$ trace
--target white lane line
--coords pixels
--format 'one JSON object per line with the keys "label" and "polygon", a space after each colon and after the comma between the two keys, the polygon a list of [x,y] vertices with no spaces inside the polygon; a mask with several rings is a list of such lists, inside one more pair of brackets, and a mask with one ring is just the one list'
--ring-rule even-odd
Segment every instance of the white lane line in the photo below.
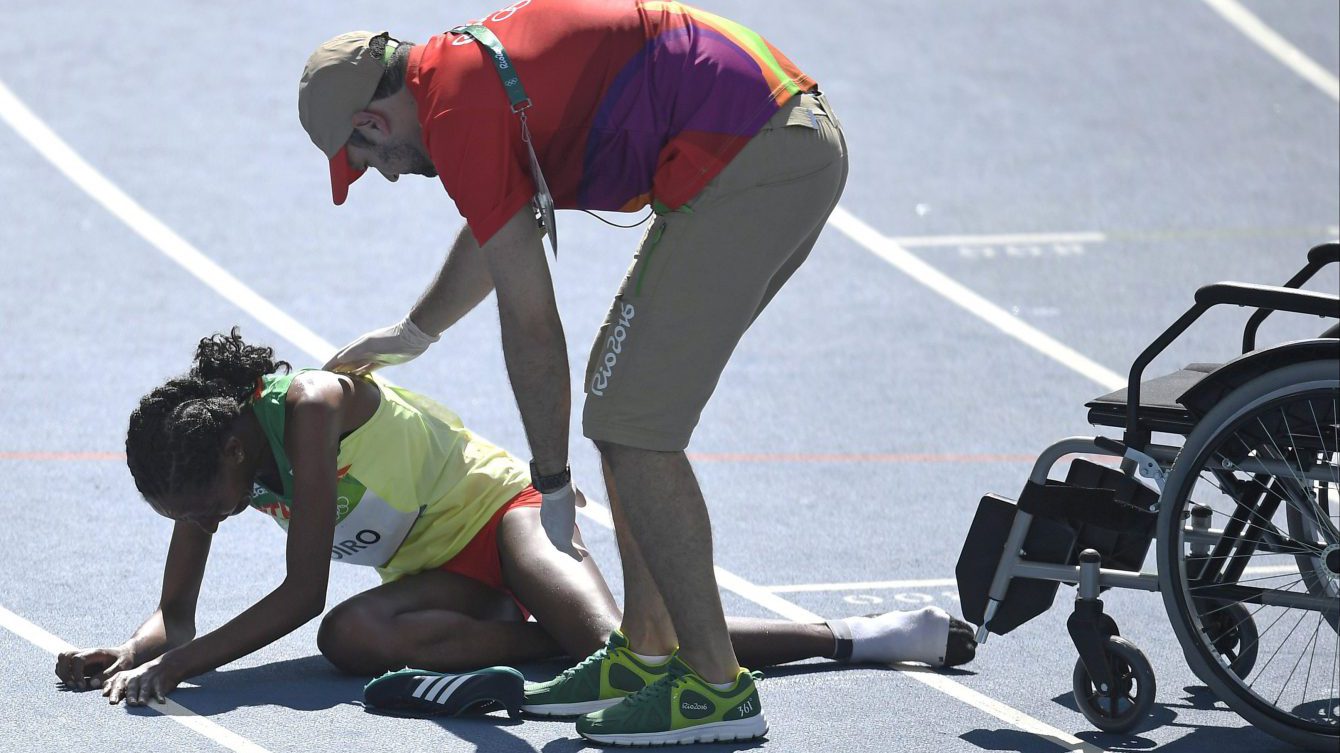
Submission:
{"label": "white lane line", "polygon": [[1024,245],[1086,243],[1097,243],[1106,241],[1107,237],[1104,233],[1093,231],[1088,232],[1067,232],[1019,234],[909,236],[890,238],[893,242],[905,248],[918,247],[945,247],[995,245]]}
{"label": "white lane line", "polygon": [[[266,749],[168,699],[163,705],[152,701],[147,707],[232,751],[239,753],[270,753]],[[74,650],[74,646],[0,605],[0,626],[47,652],[54,655],[67,651]]]}
{"label": "white lane line", "polygon": [[39,627],[0,605],[0,625],[16,635],[43,650],[54,655],[70,650],[75,647],[65,641]]}
{"label": "white lane line", "polygon": [[1334,100],[1340,101],[1340,80],[1295,47],[1235,0],[1204,0],[1204,2],[1255,43]]}
{"label": "white lane line", "polygon": [[[185,267],[225,298],[246,311],[271,330],[317,360],[322,360],[335,349],[310,330],[272,305],[214,264],[99,174],[29,110],[0,81],[0,115],[30,143],[72,180],[168,257]],[[907,673],[910,677],[978,708],[1015,727],[1050,740],[1069,750],[1100,753],[1101,749],[972,690],[946,677],[923,673]],[[776,613],[794,620],[821,621],[820,617],[719,567],[715,571],[721,586]],[[581,511],[596,522],[612,528],[612,520],[608,508],[590,500]],[[200,274],[196,269],[217,269],[231,284],[218,285]],[[173,716],[184,724],[190,720]]]}
{"label": "white lane line", "polygon": [[172,259],[207,286],[250,313],[278,334],[283,330],[283,336],[322,363],[336,348],[261,296],[190,244],[105,177],[79,155],[16,97],[4,83],[0,80],[0,117],[69,179],[146,241]]}
{"label": "white lane line", "polygon": [[1116,389],[1126,385],[1126,379],[1019,319],[995,304],[939,271],[909,252],[893,239],[883,235],[839,205],[828,220],[830,224],[851,239],[929,288],[1006,334],[1108,389]]}
{"label": "white lane line", "polygon": [[958,683],[946,675],[939,674],[926,667],[911,665],[895,665],[906,675],[932,688],[944,692],[985,711],[1006,723],[1029,732],[1067,750],[1089,753],[1103,753],[1104,749],[1079,739],[1062,731],[1044,724],[992,698]]}
{"label": "white lane line", "polygon": [[958,585],[955,578],[943,578],[941,579],[902,580],[832,583],[803,584],[760,586],[764,590],[774,593],[805,593],[861,590],[859,591],[922,588],[937,588]]}

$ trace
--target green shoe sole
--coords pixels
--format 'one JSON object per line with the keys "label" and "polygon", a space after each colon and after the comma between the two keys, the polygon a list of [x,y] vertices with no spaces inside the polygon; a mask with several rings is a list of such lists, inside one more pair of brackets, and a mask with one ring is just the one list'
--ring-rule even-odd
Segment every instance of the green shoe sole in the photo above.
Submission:
{"label": "green shoe sole", "polygon": [[624,734],[589,734],[581,731],[582,736],[594,742],[610,745],[637,746],[656,746],[701,743],[742,741],[762,738],[768,731],[768,724],[762,713],[742,719],[697,725],[683,729],[648,733]]}

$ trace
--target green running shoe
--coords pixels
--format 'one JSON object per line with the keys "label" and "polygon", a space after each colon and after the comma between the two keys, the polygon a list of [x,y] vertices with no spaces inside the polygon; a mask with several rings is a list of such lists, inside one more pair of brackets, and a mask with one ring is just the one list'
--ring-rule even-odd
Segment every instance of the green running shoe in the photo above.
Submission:
{"label": "green running shoe", "polygon": [[552,680],[541,683],[526,683],[522,710],[540,716],[574,716],[601,710],[617,704],[629,695],[638,691],[665,676],[670,661],[659,664],[650,664],[642,661],[628,649],[628,639],[617,629],[610,636],[606,645],[574,667],[568,669]]}
{"label": "green running shoe", "polygon": [[583,716],[577,722],[577,731],[587,739],[604,744],[636,746],[738,741],[760,738],[768,732],[768,724],[762,712],[753,674],[741,668],[732,687],[721,692],[706,683],[677,656],[671,658],[666,676],[610,708]]}

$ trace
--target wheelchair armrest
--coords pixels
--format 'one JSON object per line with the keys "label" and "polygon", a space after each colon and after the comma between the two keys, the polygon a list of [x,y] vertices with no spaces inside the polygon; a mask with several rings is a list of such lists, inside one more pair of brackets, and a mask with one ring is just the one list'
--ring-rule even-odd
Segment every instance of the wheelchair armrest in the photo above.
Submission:
{"label": "wheelchair armrest", "polygon": [[1199,289],[1195,296],[1196,302],[1204,306],[1227,305],[1248,306],[1261,309],[1293,312],[1333,318],[1340,317],[1340,296],[1285,287],[1240,283],[1225,282],[1205,286]]}
{"label": "wheelchair armrest", "polygon": [[[1137,412],[1140,404],[1141,378],[1145,367],[1174,340],[1207,311],[1217,305],[1251,306],[1267,312],[1277,310],[1334,318],[1340,317],[1340,296],[1285,287],[1225,282],[1204,286],[1197,291],[1194,305],[1139,355],[1132,364],[1128,378],[1126,419],[1124,440],[1127,445],[1138,447],[1141,443]],[[1250,339],[1254,339],[1254,330],[1250,330]]]}

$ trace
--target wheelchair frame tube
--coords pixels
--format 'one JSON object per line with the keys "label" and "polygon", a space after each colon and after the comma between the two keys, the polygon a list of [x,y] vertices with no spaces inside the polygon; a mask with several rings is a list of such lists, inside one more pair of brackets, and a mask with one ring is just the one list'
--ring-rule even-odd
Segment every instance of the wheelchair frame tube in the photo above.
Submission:
{"label": "wheelchair frame tube", "polygon": [[1094,437],[1073,436],[1061,440],[1048,447],[1038,457],[1029,476],[1029,481],[1036,484],[1045,484],[1055,463],[1065,456],[1073,454],[1096,454],[1116,457],[1120,457],[1119,453],[1114,452],[1099,445]]}
{"label": "wheelchair frame tube", "polygon": [[[1326,595],[1259,589],[1225,584],[1222,588],[1229,597],[1241,602],[1321,612],[1334,608],[1334,598]],[[1081,565],[1065,565],[1019,561],[1014,568],[1014,577],[1065,583],[1071,585],[1078,585],[1082,578]],[[1151,573],[1134,573],[1120,570],[1100,569],[1098,573],[1098,585],[1103,588],[1111,587],[1160,592],[1159,575]],[[1213,591],[1207,591],[1207,597],[1216,595]]]}
{"label": "wheelchair frame tube", "polygon": [[1264,473],[1285,478],[1304,479],[1335,484],[1340,484],[1340,474],[1335,470],[1327,470],[1331,467],[1316,466],[1310,469],[1303,469],[1283,460],[1265,459],[1254,457],[1250,457],[1233,464],[1229,470],[1238,470],[1253,474]]}
{"label": "wheelchair frame tube", "polygon": [[[1005,596],[1016,568],[1024,564],[1021,556],[1022,546],[1031,525],[1033,515],[1016,509],[1012,525],[1007,537],[988,592],[988,600],[984,610],[983,622],[979,627],[976,638],[979,643],[984,643],[989,632],[989,625]],[[1112,452],[1098,445],[1095,438],[1076,436],[1060,440],[1044,450],[1036,460],[1029,478],[1032,483],[1044,484],[1054,464],[1062,457],[1073,454],[1099,454],[1113,456]]]}
{"label": "wheelchair frame tube", "polygon": [[[1232,584],[1224,584],[1220,588],[1226,596],[1240,602],[1321,612],[1334,608],[1334,596],[1245,587]],[[1061,582],[1071,585],[1078,585],[1082,577],[1080,565],[1063,565],[1020,561],[1016,567],[1015,577]],[[1100,587],[1116,587],[1156,592],[1160,590],[1158,574],[1132,572],[1100,568],[1098,582]],[[1216,590],[1206,588],[1205,597],[1216,596]]]}
{"label": "wheelchair frame tube", "polygon": [[[1082,565],[1066,565],[1020,561],[1016,566],[1015,577],[1029,578],[1038,580],[1055,581],[1077,586],[1082,580]],[[1148,573],[1136,573],[1120,570],[1100,568],[1098,572],[1098,587],[1115,587],[1156,592],[1160,590],[1157,575]]]}

